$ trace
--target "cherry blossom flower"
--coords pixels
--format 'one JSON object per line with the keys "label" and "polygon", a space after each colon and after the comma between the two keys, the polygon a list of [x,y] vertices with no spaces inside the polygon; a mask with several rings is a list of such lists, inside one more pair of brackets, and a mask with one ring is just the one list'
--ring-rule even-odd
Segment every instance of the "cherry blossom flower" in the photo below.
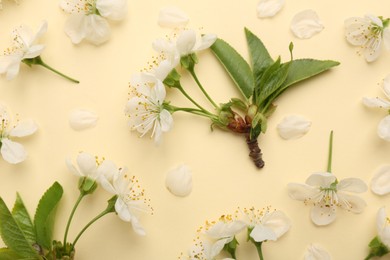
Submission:
{"label": "cherry blossom flower", "polygon": [[171,113],[165,108],[164,103],[166,92],[165,88],[161,80],[157,79],[153,74],[146,73],[142,73],[138,75],[134,75],[130,84],[134,96],[130,98],[126,105],[125,112],[129,118],[129,125],[132,130],[137,130],[143,137],[147,132],[152,131],[151,135],[157,144],[160,143],[162,137],[162,133],[169,131],[172,127],[173,123],[173,119]]}
{"label": "cherry blossom flower", "polygon": [[47,31],[47,22],[43,21],[36,34],[28,26],[22,25],[17,28],[12,32],[12,36],[13,42],[12,46],[5,50],[3,56],[0,56],[0,75],[5,73],[7,81],[11,79],[18,75],[20,69],[20,65],[24,60],[39,57],[43,50],[45,46],[38,43],[39,38]]}
{"label": "cherry blossom flower", "polygon": [[390,30],[388,27],[390,20],[379,16],[379,17],[372,15],[367,15],[364,17],[353,17],[346,20],[345,21],[346,32],[345,33],[346,38],[349,43],[355,46],[359,46],[362,50],[358,53],[363,52],[365,58],[367,62],[371,62],[376,60],[379,56],[381,52],[383,42],[387,49],[390,50]]}
{"label": "cherry blossom flower", "polygon": [[[374,98],[370,98],[364,97],[363,100],[363,104],[367,106],[368,107],[386,109],[384,110],[389,111],[390,107],[390,74],[384,79],[382,88],[386,98],[387,99],[383,99],[378,97]],[[390,115],[387,115],[382,119],[378,125],[377,132],[378,136],[383,139],[387,141],[390,141]]]}
{"label": "cherry blossom flower", "polygon": [[21,162],[25,160],[27,156],[27,153],[24,148],[20,143],[13,141],[14,138],[18,138],[28,136],[36,132],[38,127],[32,119],[23,120],[21,121],[17,120],[15,124],[12,121],[11,117],[10,117],[6,107],[0,103],[0,152],[4,160],[12,164],[16,164]]}
{"label": "cherry blossom flower", "polygon": [[313,223],[320,226],[327,225],[333,222],[336,218],[338,207],[354,213],[361,213],[364,209],[366,205],[365,201],[359,197],[351,194],[352,193],[361,193],[367,191],[367,185],[361,180],[357,178],[350,178],[344,179],[339,182],[333,174],[328,172],[324,172],[320,173],[315,173],[309,176],[304,184],[294,183],[288,183],[288,190],[289,196],[293,199],[303,201],[305,205],[312,206],[311,213],[311,219]]}
{"label": "cherry blossom flower", "polygon": [[74,44],[79,44],[84,38],[95,45],[99,45],[105,42],[109,39],[111,32],[110,27],[106,19],[118,21],[124,19],[127,13],[127,0],[61,0],[60,6],[65,12],[70,14],[70,15],[65,25],[65,32]]}
{"label": "cherry blossom flower", "polygon": [[145,198],[145,194],[143,189],[140,186],[137,179],[134,176],[130,177],[127,173],[127,169],[121,168],[115,172],[111,175],[100,175],[99,181],[103,188],[109,192],[118,196],[115,203],[115,210],[119,217],[121,219],[126,222],[130,222],[135,232],[140,235],[145,235],[146,233],[144,229],[141,225],[139,221],[139,212],[152,211],[152,207],[148,204],[149,200]]}

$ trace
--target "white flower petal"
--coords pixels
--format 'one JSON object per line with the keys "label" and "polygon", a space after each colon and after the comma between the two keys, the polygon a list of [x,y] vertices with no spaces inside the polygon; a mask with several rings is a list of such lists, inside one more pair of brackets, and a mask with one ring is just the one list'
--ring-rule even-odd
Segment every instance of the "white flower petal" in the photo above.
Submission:
{"label": "white flower petal", "polygon": [[95,112],[85,109],[75,109],[70,112],[69,117],[69,121],[70,127],[74,130],[78,131],[87,129],[96,126],[98,118],[97,114]]}
{"label": "white flower petal", "polygon": [[242,221],[236,220],[231,222],[219,221],[212,226],[204,232],[208,235],[208,236],[214,239],[228,238],[232,238],[243,230],[247,227],[247,224]]}
{"label": "white flower petal", "polygon": [[77,169],[73,164],[70,159],[66,159],[65,162],[67,167],[69,171],[73,173],[74,175],[79,176],[77,177],[83,176]]}
{"label": "white flower petal", "polygon": [[313,223],[319,226],[322,226],[327,225],[333,222],[336,218],[336,209],[334,206],[330,206],[324,205],[325,204],[321,201],[322,202],[318,203],[312,207],[311,212],[311,219]]}
{"label": "white flower petal", "polygon": [[126,222],[130,222],[132,218],[132,215],[131,215],[127,205],[121,198],[118,198],[116,201],[115,206],[115,210],[117,213],[120,219]]}
{"label": "white flower petal", "polygon": [[380,108],[389,109],[390,107],[390,102],[386,100],[384,100],[378,97],[374,98],[370,98],[364,97],[362,100],[364,105],[368,107],[376,108]]}
{"label": "white flower petal", "polygon": [[367,62],[372,62],[376,60],[380,55],[382,50],[381,43],[382,45],[382,37],[372,37],[367,40],[367,43],[365,43],[364,56]]}
{"label": "white flower petal", "polygon": [[106,179],[111,182],[113,178],[113,177],[118,171],[119,170],[115,163],[109,160],[105,160],[98,166],[97,171],[97,175],[99,179],[102,177]]}
{"label": "white flower petal", "polygon": [[186,30],[181,33],[178,38],[177,41],[176,45],[179,52],[181,56],[184,56],[191,53],[196,43],[196,34],[194,30]]}
{"label": "white flower petal", "polygon": [[335,182],[336,178],[333,174],[326,172],[324,173],[314,173],[309,176],[306,181],[306,184],[312,186],[325,188],[330,187],[331,184]]}
{"label": "white flower petal", "polygon": [[158,23],[161,27],[172,28],[179,28],[184,27],[188,24],[189,20],[189,19],[188,15],[178,8],[173,6],[169,7],[165,7],[160,10],[158,19]]}
{"label": "white flower petal", "polygon": [[267,227],[272,229],[275,234],[277,239],[283,235],[290,229],[291,225],[290,219],[286,216],[284,212],[280,211],[274,211],[270,213],[265,215],[262,220],[263,225]]}
{"label": "white flower petal", "polygon": [[21,162],[25,160],[27,156],[27,154],[24,148],[21,144],[12,141],[7,138],[4,138],[0,140],[2,143],[0,151],[2,156],[4,160],[12,164],[16,164]]}
{"label": "white flower petal", "polygon": [[283,118],[283,120],[277,125],[277,129],[279,134],[282,138],[287,140],[300,138],[301,137],[306,134],[309,130],[312,123],[302,116],[296,115],[291,115]]}
{"label": "white flower petal", "polygon": [[256,225],[253,229],[251,233],[250,232],[250,237],[254,239],[257,242],[261,242],[267,240],[275,241],[277,240],[277,236],[273,230],[274,229],[261,225]]}
{"label": "white flower petal", "polygon": [[381,120],[379,124],[378,123],[377,133],[379,137],[387,141],[390,141],[390,115],[387,116]]}
{"label": "white flower petal", "polygon": [[314,10],[305,10],[296,14],[293,18],[290,27],[295,36],[299,38],[304,39],[310,38],[317,33],[318,33],[324,29],[324,27],[317,14]]}
{"label": "white flower petal", "polygon": [[370,22],[371,21],[367,18],[355,17],[351,17],[344,21],[345,27],[345,35],[348,42],[353,45],[358,46],[362,46],[366,41],[367,40],[365,36],[369,33],[369,29],[368,29]]}
{"label": "white flower petal", "polygon": [[103,17],[96,15],[88,15],[86,19],[86,26],[85,24],[86,32],[85,37],[87,40],[95,45],[99,45],[109,40],[111,33],[111,31],[108,23]]}
{"label": "white flower petal", "polygon": [[390,100],[390,74],[388,75],[387,75],[383,81],[383,87],[382,85],[384,93],[389,100]]}
{"label": "white flower petal", "polygon": [[340,191],[345,191],[357,193],[361,193],[367,191],[367,186],[365,182],[358,178],[348,178],[341,180],[337,185],[337,190]]}
{"label": "white flower petal", "polygon": [[384,195],[389,193],[390,191],[390,165],[384,165],[378,169],[375,173],[372,179],[370,184],[372,192],[378,195]]}
{"label": "white flower petal", "polygon": [[87,27],[87,18],[84,14],[80,14],[76,13],[75,14],[71,14],[68,18],[65,24],[64,30],[65,32],[74,44],[79,44],[86,36],[87,30],[86,25]]}
{"label": "white flower petal", "polygon": [[289,183],[288,186],[288,193],[291,198],[296,200],[303,201],[308,200],[306,199],[314,198],[318,193],[319,192],[318,189],[311,186],[305,184],[295,183]]}
{"label": "white flower petal", "polygon": [[273,16],[281,10],[285,3],[285,0],[260,0],[260,1],[257,6],[257,14],[258,18],[262,18],[271,17]]}
{"label": "white flower petal", "polygon": [[172,128],[173,124],[173,118],[171,114],[171,113],[164,109],[160,113],[160,119],[161,129],[163,132],[167,132],[168,131]]}
{"label": "white flower petal", "polygon": [[388,216],[387,218],[385,207],[383,207],[378,210],[376,221],[378,236],[382,243],[383,243],[388,247],[390,247],[390,227],[388,221]]}
{"label": "white flower petal", "polygon": [[199,40],[199,45],[195,46],[194,50],[192,51],[199,51],[207,49],[212,45],[214,44],[217,39],[217,35],[213,34],[206,34],[202,36],[200,42]]}
{"label": "white flower petal", "polygon": [[327,251],[317,244],[310,244],[307,248],[305,253],[304,256],[304,260],[331,260],[332,258],[330,254]]}
{"label": "white flower petal", "polygon": [[14,78],[18,75],[20,68],[20,64],[22,60],[23,56],[23,54],[19,52],[16,53],[11,55],[0,56],[0,74],[5,74],[7,80],[10,80]]}
{"label": "white flower petal", "polygon": [[144,229],[141,225],[139,221],[136,217],[133,216],[131,220],[132,227],[135,232],[139,235],[144,236],[146,235],[146,233]]}
{"label": "white flower petal", "polygon": [[127,14],[128,9],[127,6],[127,0],[97,0],[96,3],[96,7],[98,10],[101,16],[106,17],[113,20],[121,20],[125,18]]}
{"label": "white flower petal", "polygon": [[89,176],[91,177],[96,174],[95,173],[97,168],[96,162],[96,158],[90,154],[83,152],[77,156],[77,163],[81,173],[84,176]]}
{"label": "white flower petal", "polygon": [[192,174],[190,169],[185,165],[180,165],[180,166],[170,171],[166,176],[166,178],[165,183],[167,188],[172,194],[176,196],[183,197],[187,196],[191,193],[193,184],[192,181]]}
{"label": "white flower petal", "polygon": [[21,137],[28,136],[34,133],[35,133],[38,128],[38,127],[34,120],[30,119],[26,119],[28,120],[23,120],[18,123],[9,133],[10,136],[17,137]]}
{"label": "white flower petal", "polygon": [[343,202],[343,201],[348,203],[341,203],[341,207],[349,211],[357,214],[363,212],[365,208],[367,205],[365,201],[359,197],[358,196],[346,194],[342,192],[338,192],[338,197],[339,201]]}

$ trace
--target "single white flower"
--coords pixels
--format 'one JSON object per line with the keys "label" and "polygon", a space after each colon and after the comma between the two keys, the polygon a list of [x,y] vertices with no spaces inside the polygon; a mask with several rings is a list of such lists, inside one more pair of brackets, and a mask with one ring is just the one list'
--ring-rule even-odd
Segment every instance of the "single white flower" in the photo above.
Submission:
{"label": "single white flower", "polygon": [[13,141],[14,138],[16,138],[28,136],[36,132],[37,128],[38,128],[34,121],[30,119],[26,120],[18,121],[14,125],[7,110],[7,109],[4,105],[0,104],[0,152],[4,160],[10,163],[15,164],[19,163],[25,160],[27,156],[27,153],[24,148],[20,143]]}
{"label": "single white flower", "polygon": [[376,171],[372,179],[370,184],[372,192],[378,195],[384,195],[389,193],[390,191],[390,165],[383,165]]}
{"label": "single white flower", "polygon": [[260,210],[252,207],[248,209],[243,209],[244,217],[243,221],[246,222],[249,232],[250,230],[249,236],[256,242],[262,242],[268,240],[275,241],[283,235],[289,230],[291,226],[291,222],[284,212],[277,210],[272,210],[268,208]]}
{"label": "single white flower", "polygon": [[152,131],[151,135],[157,144],[161,141],[162,133],[171,130],[173,123],[173,119],[171,113],[163,107],[166,94],[165,88],[162,82],[153,75],[148,73],[143,73],[139,75],[135,75],[132,79],[131,85],[134,96],[130,98],[126,105],[125,112],[129,118],[129,125],[132,130],[137,130],[143,137],[147,132]]}
{"label": "single white flower", "polygon": [[173,6],[169,6],[171,7],[165,7],[160,10],[158,19],[158,23],[161,27],[172,28],[181,28],[187,25],[189,21],[189,19],[188,15],[178,8]]}
{"label": "single white flower", "polygon": [[360,46],[365,58],[367,62],[371,62],[376,60],[379,56],[381,52],[382,46],[382,40],[389,51],[390,49],[390,30],[388,27],[389,23],[389,19],[383,19],[383,17],[379,17],[372,15],[367,15],[364,17],[352,17],[344,21],[346,30],[345,34],[347,41],[351,44],[355,46]]}
{"label": "single white flower", "polygon": [[258,18],[264,18],[271,17],[275,15],[281,10],[285,3],[285,0],[260,0],[257,6],[257,14]]}
{"label": "single white flower", "polygon": [[139,185],[138,180],[134,176],[130,177],[127,173],[127,169],[121,168],[113,173],[111,176],[107,175],[101,175],[99,181],[103,188],[109,192],[113,194],[117,195],[117,199],[115,203],[115,210],[121,220],[132,223],[133,230],[138,234],[142,236],[146,234],[144,229],[139,222],[138,216],[139,212],[144,212],[152,209],[148,203],[150,202],[145,197],[144,191]]}
{"label": "single white flower", "polygon": [[28,26],[22,25],[13,30],[12,35],[13,42],[11,47],[6,49],[4,52],[4,55],[0,56],[0,75],[5,74],[7,80],[11,80],[19,73],[20,67],[21,62],[26,59],[31,59],[40,56],[45,46],[38,43],[39,38],[47,31],[47,22],[43,21],[36,34]]}
{"label": "single white flower", "polygon": [[83,130],[89,128],[96,126],[98,118],[97,114],[95,112],[85,109],[75,109],[70,112],[69,117],[69,124],[71,128],[77,131]]}
{"label": "single white flower", "polygon": [[179,33],[175,42],[171,40],[162,39],[158,39],[153,42],[153,48],[160,53],[164,58],[164,60],[168,60],[173,68],[177,66],[180,62],[180,58],[206,49],[210,47],[217,39],[216,35],[212,34],[206,34],[200,37],[197,34],[194,30],[184,30]]}
{"label": "single white flower", "polygon": [[[379,97],[374,98],[370,98],[364,97],[363,100],[363,104],[368,107],[373,108],[381,108],[387,110],[385,111],[389,111],[390,107],[390,73],[384,80],[383,82],[382,89],[386,97],[386,99],[379,98]],[[387,141],[390,141],[390,115],[388,115],[382,119],[378,125],[377,132],[378,136],[383,139]]]}
{"label": "single white flower", "polygon": [[65,32],[74,44],[79,44],[84,38],[95,45],[99,45],[105,42],[109,39],[111,33],[109,25],[106,19],[115,20],[119,21],[124,19],[127,13],[127,0],[61,0],[60,6],[65,12],[70,14],[70,15],[65,25]]}
{"label": "single white flower", "polygon": [[183,197],[187,196],[191,193],[193,184],[192,181],[192,175],[191,171],[188,166],[184,165],[180,165],[180,166],[168,172],[165,182],[167,188],[172,194],[176,196]]}
{"label": "single white flower", "polygon": [[300,138],[308,132],[311,126],[311,122],[302,116],[296,115],[291,115],[283,118],[281,122],[277,125],[277,129],[279,134],[282,138],[287,140]]}
{"label": "single white flower", "polygon": [[361,193],[367,191],[367,185],[361,180],[357,178],[350,178],[344,179],[339,182],[334,175],[328,172],[322,173],[314,173],[308,177],[305,184],[293,183],[288,183],[288,190],[289,196],[293,199],[303,201],[305,205],[309,205],[312,206],[311,213],[311,219],[315,224],[320,226],[327,225],[333,222],[336,218],[337,208],[341,208],[354,213],[361,213],[364,209],[366,205],[365,201],[357,196],[349,194],[352,193]]}
{"label": "single white flower", "polygon": [[66,165],[71,172],[77,176],[82,177],[86,177],[94,181],[98,181],[102,178],[108,178],[114,174],[118,169],[113,162],[108,160],[104,160],[101,162],[98,161],[97,157],[85,152],[80,152],[76,159],[77,167],[72,163],[70,159],[66,159]]}
{"label": "single white flower", "polygon": [[317,14],[314,10],[305,10],[298,13],[294,16],[291,22],[291,26],[290,27],[295,36],[301,39],[307,39],[320,32],[324,29],[324,27]]}
{"label": "single white flower", "polygon": [[310,244],[307,248],[305,253],[304,256],[304,260],[331,260],[332,258],[330,254],[323,248],[317,244]]}

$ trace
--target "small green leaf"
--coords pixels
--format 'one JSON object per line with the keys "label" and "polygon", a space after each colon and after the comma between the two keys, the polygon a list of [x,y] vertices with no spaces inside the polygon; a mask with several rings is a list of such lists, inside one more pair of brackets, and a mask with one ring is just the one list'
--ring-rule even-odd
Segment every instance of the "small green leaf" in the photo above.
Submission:
{"label": "small green leaf", "polygon": [[245,33],[249,50],[254,78],[256,82],[256,85],[258,85],[258,81],[262,76],[264,72],[270,65],[274,63],[274,62],[266,48],[260,39],[249,30],[245,27]]}
{"label": "small green leaf", "polygon": [[35,213],[34,222],[36,231],[37,241],[38,244],[47,249],[50,250],[52,245],[52,236],[53,232],[56,209],[59,202],[62,196],[63,192],[61,185],[56,181],[45,193],[40,200]]}
{"label": "small green leaf", "polygon": [[15,252],[10,249],[6,248],[0,248],[0,259],[3,260],[10,260],[23,259],[22,257]]}
{"label": "small green leaf", "polygon": [[224,67],[236,85],[239,90],[247,100],[253,95],[254,84],[254,80],[252,72],[250,67],[248,63],[242,57],[238,52],[227,43],[221,39],[217,39],[215,43],[210,47],[213,52]]}
{"label": "small green leaf", "polygon": [[285,90],[290,86],[296,83],[314,76],[340,64],[340,63],[335,61],[329,60],[321,61],[323,60],[307,59],[297,59],[299,60],[294,60],[290,62],[290,66],[288,75],[285,81],[275,94],[273,96],[273,100],[277,97]]}
{"label": "small green leaf", "polygon": [[36,243],[36,236],[34,227],[32,221],[28,212],[18,192],[17,194],[16,200],[12,211],[12,215],[14,219],[23,232],[30,245]]}
{"label": "small green leaf", "polygon": [[33,259],[40,259],[37,253],[29,242],[26,238],[23,232],[13,217],[11,213],[4,202],[2,198],[0,198],[0,234],[3,241],[8,248],[24,258]]}

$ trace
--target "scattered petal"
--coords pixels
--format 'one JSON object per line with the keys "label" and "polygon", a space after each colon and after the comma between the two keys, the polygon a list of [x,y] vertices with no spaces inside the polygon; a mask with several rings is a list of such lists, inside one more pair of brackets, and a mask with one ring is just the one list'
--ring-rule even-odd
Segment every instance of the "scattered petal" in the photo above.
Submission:
{"label": "scattered petal", "polygon": [[78,131],[94,127],[97,123],[98,117],[96,113],[92,111],[84,109],[74,109],[69,115],[69,123],[72,129]]}
{"label": "scattered petal", "polygon": [[324,27],[317,14],[314,10],[309,9],[298,13],[294,16],[291,23],[291,27],[290,27],[295,36],[302,39],[306,39],[310,38],[324,29]]}
{"label": "scattered petal", "polygon": [[304,256],[304,260],[331,260],[332,258],[330,254],[323,248],[317,244],[310,244],[307,248],[305,253]]}
{"label": "scattered petal", "polygon": [[275,15],[281,10],[285,3],[285,0],[260,0],[260,1],[257,6],[257,14],[258,18],[262,18],[271,17]]}
{"label": "scattered petal", "polygon": [[192,174],[189,168],[185,165],[180,165],[180,166],[172,170],[167,174],[166,179],[166,186],[169,191],[174,195],[176,196],[183,197],[187,196],[191,193],[193,184],[192,181]]}
{"label": "scattered petal", "polygon": [[161,8],[158,19],[158,23],[161,27],[172,28],[179,28],[184,27],[188,24],[189,20],[189,19],[188,15],[178,8],[173,6],[169,7]]}
{"label": "scattered petal", "polygon": [[277,129],[279,134],[282,138],[287,140],[300,138],[301,137],[306,134],[309,130],[312,123],[305,118],[301,116],[297,115],[291,115],[283,118],[283,120],[278,124]]}
{"label": "scattered petal", "polygon": [[389,193],[390,191],[390,165],[384,165],[378,169],[371,180],[371,184],[370,184],[372,192],[378,195],[384,195]]}

